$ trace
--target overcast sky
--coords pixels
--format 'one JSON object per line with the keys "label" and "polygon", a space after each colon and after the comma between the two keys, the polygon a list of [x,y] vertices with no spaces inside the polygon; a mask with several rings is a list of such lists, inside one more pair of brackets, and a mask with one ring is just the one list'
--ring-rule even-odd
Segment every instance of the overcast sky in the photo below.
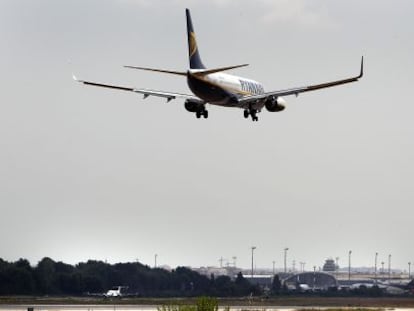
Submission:
{"label": "overcast sky", "polygon": [[[114,262],[137,260],[153,266],[155,252],[159,264],[203,266],[219,265],[218,259],[237,256],[237,266],[250,267],[250,246],[256,246],[255,259],[257,267],[283,266],[283,248],[289,247],[288,263],[306,261],[306,268],[321,266],[327,257],[340,257],[339,266],[348,266],[348,251],[352,249],[352,265],[373,266],[375,253],[379,253],[379,263],[392,254],[392,266],[407,270],[409,261],[414,261],[413,234],[414,176],[413,105],[414,39],[413,1],[243,0],[190,1],[134,0],[0,0],[0,83],[0,257],[9,260],[28,258],[34,265],[44,256],[71,263],[92,259]],[[287,98],[287,109],[281,113],[262,112],[258,123],[243,119],[242,110],[211,107],[209,120],[198,120],[184,109],[183,102],[178,99],[167,104],[161,98],[143,98],[135,94],[84,86],[71,80],[72,71],[82,79],[169,91],[191,93],[182,77],[123,69],[123,65],[150,66],[183,71],[188,67],[185,22],[185,7],[190,7],[203,63],[212,67],[249,63],[250,67],[234,70],[235,74],[261,81],[267,90],[276,90],[358,75],[361,54],[365,56],[365,75],[361,82]]]}

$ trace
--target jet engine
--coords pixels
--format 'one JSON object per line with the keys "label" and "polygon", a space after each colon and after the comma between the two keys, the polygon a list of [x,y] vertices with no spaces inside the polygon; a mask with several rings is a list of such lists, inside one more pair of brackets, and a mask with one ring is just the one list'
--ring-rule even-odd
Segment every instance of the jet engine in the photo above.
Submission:
{"label": "jet engine", "polygon": [[270,98],[266,99],[265,104],[266,109],[270,112],[279,112],[284,110],[285,108],[286,102],[283,98],[279,97],[268,97]]}
{"label": "jet engine", "polygon": [[199,113],[204,111],[205,109],[204,103],[200,101],[198,101],[187,99],[185,102],[185,109],[190,112],[195,113],[199,112]]}

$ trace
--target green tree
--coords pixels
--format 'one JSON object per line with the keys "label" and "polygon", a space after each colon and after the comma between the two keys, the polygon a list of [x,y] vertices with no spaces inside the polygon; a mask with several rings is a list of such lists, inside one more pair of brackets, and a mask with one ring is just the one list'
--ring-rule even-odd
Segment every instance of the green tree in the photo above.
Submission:
{"label": "green tree", "polygon": [[272,283],[271,292],[273,294],[280,294],[282,287],[282,285],[280,279],[278,274],[274,275]]}
{"label": "green tree", "polygon": [[35,273],[37,284],[37,288],[41,294],[45,294],[47,295],[52,294],[56,294],[58,291],[54,284],[55,280],[55,263],[51,258],[45,257],[40,261],[35,269]]}
{"label": "green tree", "polygon": [[215,281],[215,287],[217,295],[223,297],[233,296],[235,291],[235,286],[234,284],[228,276],[218,276]]}
{"label": "green tree", "polygon": [[235,296],[244,296],[249,295],[252,291],[252,284],[245,278],[243,276],[241,272],[239,272],[235,280]]}

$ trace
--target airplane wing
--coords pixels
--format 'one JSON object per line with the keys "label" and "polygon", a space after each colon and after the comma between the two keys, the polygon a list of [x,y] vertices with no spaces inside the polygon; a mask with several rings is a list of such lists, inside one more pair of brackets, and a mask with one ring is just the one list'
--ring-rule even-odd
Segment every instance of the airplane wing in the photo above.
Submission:
{"label": "airplane wing", "polygon": [[311,85],[303,87],[293,88],[282,90],[268,92],[261,94],[257,95],[245,96],[239,99],[239,103],[244,104],[251,103],[249,102],[264,100],[270,97],[275,97],[293,95],[297,96],[301,93],[318,90],[321,89],[340,85],[358,81],[363,75],[363,56],[361,62],[360,74],[357,76],[345,79],[328,82],[319,84]]}
{"label": "airplane wing", "polygon": [[154,96],[159,97],[166,98],[168,102],[174,99],[179,98],[190,99],[200,101],[200,99],[193,95],[184,94],[171,92],[160,91],[148,89],[143,89],[121,86],[112,85],[82,80],[79,80],[76,76],[72,75],[74,80],[83,84],[93,86],[113,89],[132,92],[142,94],[144,95],[144,99],[150,96]]}

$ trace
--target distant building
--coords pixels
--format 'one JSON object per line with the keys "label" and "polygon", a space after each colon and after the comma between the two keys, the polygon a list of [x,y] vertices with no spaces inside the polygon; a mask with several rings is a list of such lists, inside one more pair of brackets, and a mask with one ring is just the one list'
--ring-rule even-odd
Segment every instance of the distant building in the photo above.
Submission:
{"label": "distant building", "polygon": [[290,276],[282,282],[290,289],[294,289],[305,288],[309,290],[316,291],[325,291],[331,288],[337,287],[338,285],[336,278],[332,275],[327,273],[319,272],[304,272],[300,273]]}
{"label": "distant building", "polygon": [[202,275],[204,275],[210,278],[210,277],[214,275],[214,277],[223,276],[228,276],[232,279],[234,280],[237,275],[241,270],[240,268],[228,266],[229,267],[213,267],[209,267],[191,268],[192,270],[197,272]]}
{"label": "distant building", "polygon": [[198,268],[192,268],[192,270],[197,272],[202,275],[204,275],[208,277],[211,277],[213,274],[215,277],[225,275],[223,276],[228,276],[228,273],[226,269],[225,268],[215,267],[202,267]]}
{"label": "distant building", "polygon": [[414,279],[410,281],[411,282],[407,284],[407,288],[410,292],[414,294]]}
{"label": "distant building", "polygon": [[263,288],[270,288],[272,284],[274,276],[275,275],[253,275],[253,278],[251,274],[245,274],[242,276],[252,284],[257,285],[258,285]]}
{"label": "distant building", "polygon": [[322,270],[326,272],[335,272],[337,269],[337,267],[334,260],[332,259],[326,259],[326,260],[323,266]]}

